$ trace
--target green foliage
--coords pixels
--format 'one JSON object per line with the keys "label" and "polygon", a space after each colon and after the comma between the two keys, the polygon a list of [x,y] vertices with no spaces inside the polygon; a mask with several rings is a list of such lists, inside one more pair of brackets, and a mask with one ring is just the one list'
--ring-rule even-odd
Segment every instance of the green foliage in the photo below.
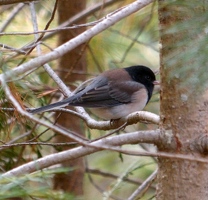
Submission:
{"label": "green foliage", "polygon": [[18,197],[26,199],[24,200],[31,199],[44,199],[59,200],[57,199],[64,200],[74,200],[75,198],[73,195],[65,192],[57,191],[51,189],[52,184],[50,180],[54,175],[54,174],[61,173],[66,173],[73,170],[71,169],[63,168],[61,168],[57,169],[49,169],[41,171],[38,171],[32,174],[28,174],[24,176],[20,177],[16,177],[6,178],[0,176],[0,199],[12,198],[16,198]]}

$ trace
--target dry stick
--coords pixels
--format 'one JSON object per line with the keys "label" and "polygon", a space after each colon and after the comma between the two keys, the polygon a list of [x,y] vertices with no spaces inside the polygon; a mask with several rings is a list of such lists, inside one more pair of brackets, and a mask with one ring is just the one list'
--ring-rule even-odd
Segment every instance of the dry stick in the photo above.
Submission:
{"label": "dry stick", "polygon": [[[45,27],[44,30],[47,30],[54,19],[55,13],[57,9],[58,0],[56,0],[53,11],[52,12],[51,18],[50,18]],[[44,31],[38,38],[37,36],[39,35],[35,34],[36,35],[36,39],[35,44],[36,44],[44,37],[45,33]],[[27,53],[27,55],[31,53],[35,47],[35,46],[31,48]],[[38,31],[38,27],[34,29],[34,31]],[[34,2],[30,3],[31,6],[32,4],[33,6],[34,7],[34,6]],[[37,24],[37,20],[34,21],[36,21],[35,24]],[[34,8],[33,7],[33,10],[34,10]]]}

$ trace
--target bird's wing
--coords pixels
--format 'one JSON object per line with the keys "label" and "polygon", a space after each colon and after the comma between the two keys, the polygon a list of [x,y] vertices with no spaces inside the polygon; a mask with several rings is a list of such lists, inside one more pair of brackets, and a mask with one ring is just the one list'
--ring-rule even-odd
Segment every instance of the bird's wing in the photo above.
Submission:
{"label": "bird's wing", "polygon": [[[91,108],[106,107],[110,107],[120,105],[124,103],[130,103],[132,99],[131,98],[134,92],[137,92],[139,89],[144,88],[142,85],[136,82],[130,81],[119,81],[119,84],[115,81],[108,81],[108,79],[103,77],[98,77],[92,81],[89,85],[82,89],[77,91],[71,98],[68,98],[69,105],[87,107]],[[67,99],[63,100],[67,102]]]}
{"label": "bird's wing", "polygon": [[[135,100],[134,93],[138,92],[138,91],[143,89],[144,91],[144,87],[143,85],[133,81],[121,81],[117,82],[112,80],[110,81],[106,78],[102,76],[99,76],[86,82],[76,89],[71,97],[67,98],[62,101],[58,102],[45,106],[29,111],[34,114],[50,110],[54,108],[63,107],[68,106],[66,105],[79,106],[93,108],[101,108],[117,106],[123,104],[130,103]],[[137,98],[136,101],[140,101]]]}

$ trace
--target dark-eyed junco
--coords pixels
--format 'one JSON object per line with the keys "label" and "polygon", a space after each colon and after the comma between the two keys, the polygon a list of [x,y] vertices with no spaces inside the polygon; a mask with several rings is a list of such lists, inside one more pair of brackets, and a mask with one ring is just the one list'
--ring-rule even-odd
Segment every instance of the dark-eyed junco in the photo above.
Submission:
{"label": "dark-eyed junco", "polygon": [[33,114],[51,110],[54,108],[64,107],[69,105],[74,106],[80,106],[84,107],[89,108],[99,117],[108,120],[112,119],[116,119],[124,117],[133,112],[142,110],[149,101],[152,95],[152,93],[155,85],[160,83],[156,80],[155,75],[152,70],[145,66],[138,65],[125,68],[115,69],[104,72],[98,76],[86,82],[76,89],[71,97],[65,99],[59,102],[55,103],[29,111]]}

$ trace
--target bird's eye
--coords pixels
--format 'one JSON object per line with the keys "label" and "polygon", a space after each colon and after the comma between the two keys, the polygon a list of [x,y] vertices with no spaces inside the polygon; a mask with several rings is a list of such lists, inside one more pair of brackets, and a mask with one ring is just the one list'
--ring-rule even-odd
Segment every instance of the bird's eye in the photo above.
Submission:
{"label": "bird's eye", "polygon": [[146,76],[144,77],[148,80],[151,80],[151,77],[150,76]]}

